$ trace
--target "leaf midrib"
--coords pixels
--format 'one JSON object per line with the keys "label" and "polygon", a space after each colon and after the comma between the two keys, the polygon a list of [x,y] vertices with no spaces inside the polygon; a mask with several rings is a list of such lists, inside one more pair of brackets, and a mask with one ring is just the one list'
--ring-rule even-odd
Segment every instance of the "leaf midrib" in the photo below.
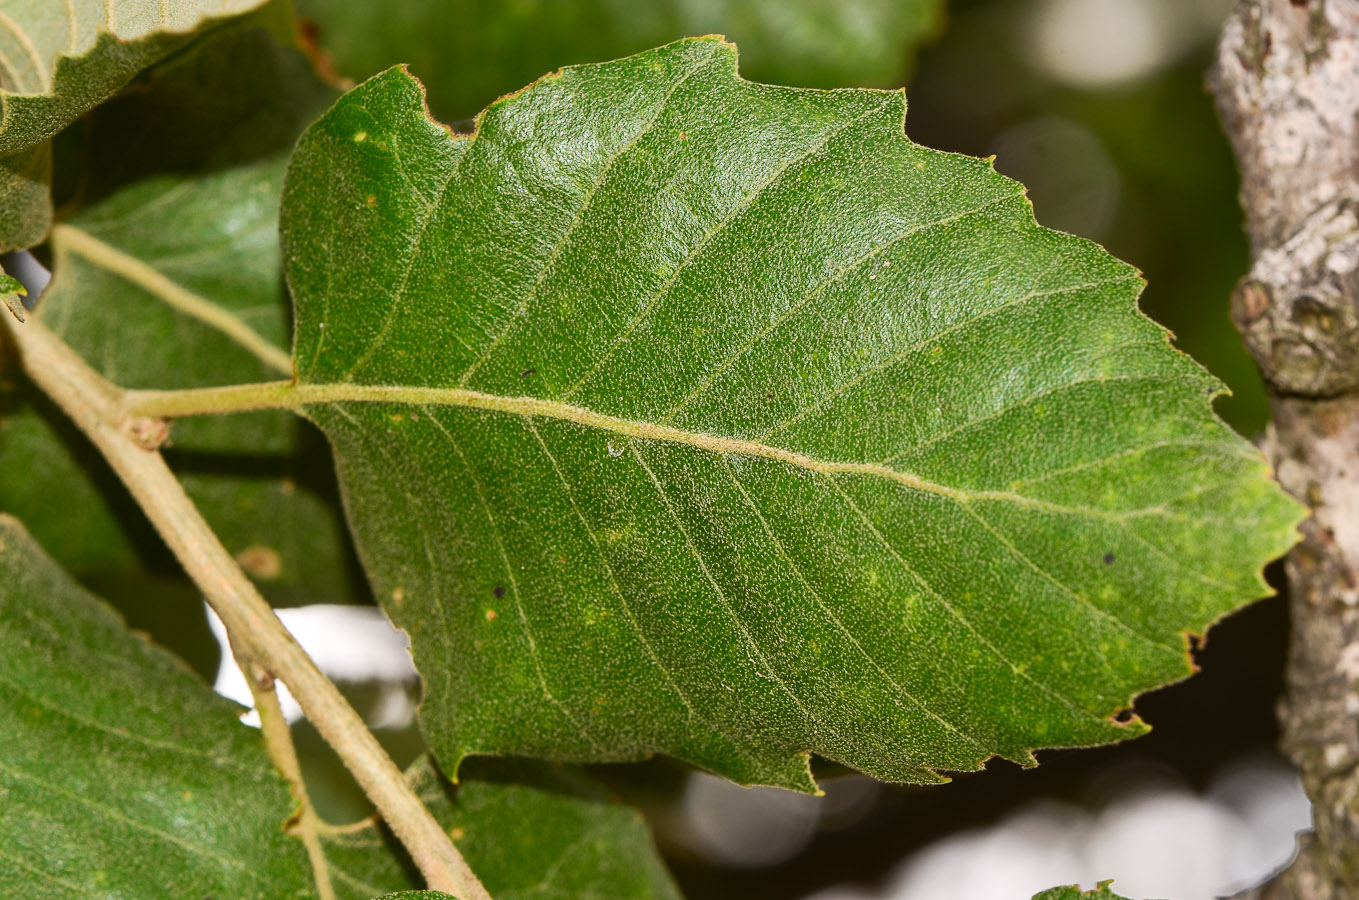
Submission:
{"label": "leaf midrib", "polygon": [[[530,396],[502,396],[468,389],[394,385],[369,385],[348,383],[306,384],[284,381],[185,391],[135,391],[134,409],[155,408],[158,415],[172,418],[190,415],[222,414],[264,409],[291,409],[303,413],[307,407],[352,403],[384,403],[416,406],[463,407],[520,416],[527,419],[544,418],[569,422],[626,438],[680,444],[721,455],[764,458],[825,475],[845,474],[878,477],[898,483],[908,488],[965,503],[990,500],[1012,502],[1053,512],[1089,516],[1118,521],[1152,513],[1175,518],[1176,512],[1162,505],[1115,511],[1057,503],[1009,491],[960,489],[876,462],[824,460],[758,441],[687,430],[666,424],[616,417],[587,408]],[[1068,383],[1067,387],[1087,382],[1167,380],[1160,374],[1092,377]],[[1223,446],[1223,452],[1239,453],[1235,447]]]}

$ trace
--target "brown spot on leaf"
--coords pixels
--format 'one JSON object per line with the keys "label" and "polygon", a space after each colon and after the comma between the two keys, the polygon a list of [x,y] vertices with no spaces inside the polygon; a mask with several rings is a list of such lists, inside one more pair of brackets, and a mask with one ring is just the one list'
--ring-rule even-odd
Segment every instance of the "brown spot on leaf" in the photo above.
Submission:
{"label": "brown spot on leaf", "polygon": [[265,580],[272,580],[277,578],[281,575],[283,566],[280,554],[273,548],[261,545],[252,545],[243,549],[236,554],[235,559],[248,574],[255,578]]}
{"label": "brown spot on leaf", "polygon": [[505,596],[506,590],[504,586],[499,584],[494,587],[493,592],[494,596],[498,599],[501,599]]}

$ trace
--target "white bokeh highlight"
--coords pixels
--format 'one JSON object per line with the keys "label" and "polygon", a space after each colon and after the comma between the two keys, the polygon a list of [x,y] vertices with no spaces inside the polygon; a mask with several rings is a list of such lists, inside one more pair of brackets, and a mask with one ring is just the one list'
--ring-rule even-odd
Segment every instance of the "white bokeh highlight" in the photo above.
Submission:
{"label": "white bokeh highlight", "polygon": [[1297,775],[1273,758],[1245,760],[1225,767],[1201,795],[1175,783],[1127,783],[1098,811],[1047,800],[1022,808],[992,827],[951,835],[908,856],[880,890],[832,889],[812,894],[807,900],[1025,900],[1053,886],[1076,884],[1087,890],[1112,877],[1116,893],[1134,900],[1214,900],[1263,881],[1292,858],[1298,832],[1311,828],[1310,808]]}
{"label": "white bokeh highlight", "polygon": [[1055,80],[1077,88],[1096,89],[1116,87],[1142,79],[1179,60],[1183,55],[1218,30],[1231,6],[1231,0],[1036,0],[1023,12],[1027,32],[1022,47],[1030,65]]}
{"label": "white bokeh highlight", "polygon": [[[370,683],[378,689],[370,709],[358,710],[372,728],[403,728],[412,723],[416,709],[412,696],[417,679],[406,634],[392,626],[381,609],[374,607],[320,604],[274,610],[282,623],[326,675],[338,683]],[[223,652],[213,690],[250,708],[241,721],[258,728],[259,722],[248,683],[231,652],[224,625],[211,608],[204,605],[210,626]],[[277,691],[283,713],[290,723],[302,718],[302,711],[284,683],[278,682]]]}

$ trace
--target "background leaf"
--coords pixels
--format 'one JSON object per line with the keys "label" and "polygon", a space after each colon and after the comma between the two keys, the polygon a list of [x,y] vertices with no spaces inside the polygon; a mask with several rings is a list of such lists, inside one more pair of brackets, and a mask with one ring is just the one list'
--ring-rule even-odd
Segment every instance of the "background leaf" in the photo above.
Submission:
{"label": "background leaf", "polygon": [[52,218],[47,182],[51,170],[47,141],[85,112],[112,96],[139,71],[171,53],[214,25],[262,5],[266,0],[177,0],[169,5],[161,0],[116,0],[104,3],[55,3],[50,0],[14,0],[6,4],[0,23],[0,200],[6,213],[0,226],[0,251],[30,246],[42,239]]}
{"label": "background leaf", "polygon": [[340,73],[363,78],[394,64],[407,62],[428,87],[433,112],[448,121],[470,117],[497,97],[563,65],[620,57],[687,35],[723,33],[742,45],[747,73],[756,80],[803,86],[893,85],[907,73],[912,48],[936,34],[943,20],[943,0],[668,0],[634,4],[623,0],[534,0],[512,3],[485,3],[474,0],[408,0],[398,14],[378,4],[325,0],[299,0],[299,12],[314,17],[320,25],[319,44],[334,57]]}
{"label": "background leaf", "polygon": [[[92,158],[68,176],[76,212],[52,235],[54,277],[39,306],[45,321],[108,378],[126,387],[190,387],[274,378],[288,372],[289,312],[281,283],[276,211],[288,150],[301,128],[333,98],[298,51],[281,46],[262,28],[224,29],[158,72],[144,90],[111,103],[75,131]],[[286,413],[264,413],[233,421],[186,422],[177,427],[166,455],[217,532],[275,603],[344,602],[367,592],[354,569],[334,496],[328,453],[318,434]],[[0,423],[7,464],[0,473],[0,507],[21,517],[53,555],[83,579],[123,599],[129,573],[148,570],[178,577],[179,570],[121,486],[78,434],[16,378]],[[217,319],[254,337],[253,352],[222,332]],[[187,613],[201,619],[197,603],[180,602]],[[146,591],[141,581],[127,595]]]}
{"label": "background leaf", "polygon": [[[427,757],[410,767],[408,777],[439,822],[454,835],[460,850],[496,900],[533,897],[542,900],[572,900],[583,897],[608,897],[617,900],[679,900],[679,894],[658,855],[641,813],[612,799],[582,773],[537,763],[490,761],[468,764],[456,789],[440,778]],[[324,838],[338,900],[367,900],[379,889],[420,886],[404,856],[394,853],[391,835],[371,823],[337,830]]]}
{"label": "background leaf", "polygon": [[0,894],[29,898],[88,896],[283,898],[312,897],[311,875],[302,845],[281,829],[294,806],[287,787],[268,762],[257,732],[238,723],[240,706],[216,696],[170,654],[131,633],[108,607],[78,586],[53,563],[12,517],[0,514],[0,834]]}
{"label": "background leaf", "polygon": [[[279,898],[314,897],[309,865],[300,844],[281,828],[294,806],[286,787],[267,760],[257,731],[239,724],[240,707],[215,695],[170,654],[128,630],[112,611],[57,568],[14,518],[0,513],[0,797],[0,888],[8,897],[68,897],[74,892],[101,896]],[[471,864],[497,898],[609,896],[623,900],[680,900],[638,812],[613,801],[582,774],[537,764],[489,763],[470,767],[456,790],[424,758],[407,775],[443,826],[453,832]],[[327,832],[323,841],[334,887],[340,900],[365,900],[386,891],[421,884],[393,836],[370,821]]]}
{"label": "background leaf", "polygon": [[1136,310],[1137,273],[1088,242],[1037,227],[1020,187],[979,160],[922,149],[903,138],[901,93],[774,89],[738,79],[733,46],[699,38],[609,64],[567,69],[489,107],[472,137],[451,137],[426,117],[418,83],[394,69],[345,96],[298,144],[283,201],[284,258],[297,310],[295,361],[308,413],[331,438],[360,555],[390,616],[409,632],[427,689],[423,729],[445,767],[474,752],[622,761],[664,751],[737,780],[811,789],[807,750],[890,780],[933,782],[939,769],[973,770],[991,755],[1032,764],[1032,748],[1102,744],[1143,733],[1142,723],[1114,721],[1137,693],[1191,674],[1184,638],[1267,590],[1258,570],[1293,543],[1299,508],[1270,482],[1261,456],[1213,416],[1208,401],[1221,388]]}

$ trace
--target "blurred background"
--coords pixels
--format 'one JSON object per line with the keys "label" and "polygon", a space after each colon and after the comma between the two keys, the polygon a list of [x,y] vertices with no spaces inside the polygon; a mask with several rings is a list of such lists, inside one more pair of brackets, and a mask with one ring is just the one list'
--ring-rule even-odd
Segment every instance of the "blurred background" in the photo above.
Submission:
{"label": "blurred background", "polygon": [[[1145,273],[1144,311],[1174,331],[1177,344],[1227,383],[1234,395],[1218,399],[1218,413],[1249,438],[1262,430],[1268,413],[1259,378],[1228,319],[1228,297],[1247,263],[1233,162],[1203,82],[1230,0],[818,0],[504,0],[404,0],[401,11],[357,0],[297,0],[314,58],[340,78],[360,79],[401,61],[426,83],[433,113],[464,132],[485,104],[560,65],[614,58],[690,34],[724,32],[741,46],[743,75],[757,80],[811,86],[907,87],[907,134],[919,144],[995,159],[998,170],[1026,183],[1040,223],[1098,241]],[[1140,699],[1136,711],[1156,729],[1137,742],[1093,751],[1039,753],[1040,768],[1026,770],[994,760],[988,770],[928,789],[884,786],[817,760],[824,798],[738,788],[664,760],[591,769],[616,792],[645,810],[675,876],[693,900],[1024,900],[1045,887],[1115,877],[1115,889],[1128,897],[1203,900],[1244,888],[1286,862],[1310,814],[1296,777],[1274,750],[1288,626],[1283,599],[1276,596],[1220,623],[1194,652],[1201,674]],[[402,636],[385,623],[351,564],[335,597],[270,593],[287,625],[347,691],[403,765],[422,751],[412,720],[415,686]],[[145,527],[131,537],[157,579],[119,596],[116,579],[81,570],[82,580],[111,597],[130,620],[189,658],[221,692],[250,702],[233,666],[223,666],[207,620],[182,595],[194,593]],[[313,794],[327,819],[351,822],[369,811],[339,765],[308,725],[295,726]],[[98,137],[102,121],[141,122],[112,104],[57,146],[58,169]],[[32,259],[5,261],[36,297],[45,273]],[[306,468],[318,498],[336,505],[328,464]],[[167,625],[160,616],[169,604],[187,610],[187,619]],[[325,457],[324,443],[308,431],[303,450]],[[130,152],[121,177],[139,176],[136,153]]]}

